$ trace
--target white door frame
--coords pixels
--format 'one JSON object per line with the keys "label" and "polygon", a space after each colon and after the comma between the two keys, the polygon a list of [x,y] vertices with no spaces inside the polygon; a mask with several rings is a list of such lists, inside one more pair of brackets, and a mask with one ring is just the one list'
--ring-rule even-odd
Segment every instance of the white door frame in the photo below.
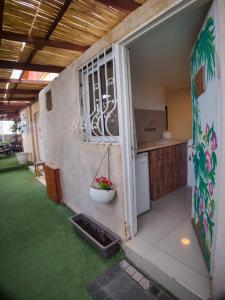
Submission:
{"label": "white door frame", "polygon": [[130,70],[129,55],[129,51],[128,47],[130,43],[145,33],[154,29],[161,24],[164,23],[173,16],[178,14],[185,9],[192,7],[196,7],[205,3],[209,2],[209,0],[184,0],[160,15],[151,21],[143,24],[135,30],[115,44],[116,55],[115,55],[117,75],[118,105],[121,143],[122,149],[123,175],[124,196],[125,210],[125,216],[126,228],[131,238],[135,236],[137,232],[136,196],[135,167],[135,155],[134,132],[133,109],[132,100]]}

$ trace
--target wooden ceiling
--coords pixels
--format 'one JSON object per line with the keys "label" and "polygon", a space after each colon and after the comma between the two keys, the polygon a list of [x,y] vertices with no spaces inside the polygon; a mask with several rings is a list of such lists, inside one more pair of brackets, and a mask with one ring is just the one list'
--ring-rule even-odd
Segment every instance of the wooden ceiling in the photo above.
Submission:
{"label": "wooden ceiling", "polygon": [[[32,71],[59,73],[68,65],[77,58],[93,44],[127,17],[127,15],[143,4],[147,0],[39,0],[0,0],[0,117],[14,118],[22,108],[37,100],[38,93],[48,82],[39,80],[23,80],[22,77],[24,72],[29,70]],[[16,80],[10,79],[13,69],[23,70],[20,78]]]}

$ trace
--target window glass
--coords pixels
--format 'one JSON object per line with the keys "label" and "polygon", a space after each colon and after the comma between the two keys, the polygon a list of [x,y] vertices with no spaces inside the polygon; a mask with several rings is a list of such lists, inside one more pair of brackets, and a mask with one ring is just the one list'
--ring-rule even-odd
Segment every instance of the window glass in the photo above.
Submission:
{"label": "window glass", "polygon": [[115,69],[112,48],[100,54],[97,58],[96,58],[80,69],[79,73],[80,87],[81,117],[81,127],[86,141],[93,138],[99,139],[100,138],[105,138],[105,142],[119,136],[118,111],[116,90],[115,81]]}

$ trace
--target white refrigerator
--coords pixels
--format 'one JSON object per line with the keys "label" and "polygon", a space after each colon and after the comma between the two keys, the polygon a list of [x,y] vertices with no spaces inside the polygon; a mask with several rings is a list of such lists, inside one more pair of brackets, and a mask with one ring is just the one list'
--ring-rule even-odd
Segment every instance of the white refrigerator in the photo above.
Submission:
{"label": "white refrigerator", "polygon": [[150,192],[149,171],[149,165],[148,152],[144,152],[146,153],[138,154],[135,159],[136,190],[136,200],[137,216],[149,210],[150,208]]}

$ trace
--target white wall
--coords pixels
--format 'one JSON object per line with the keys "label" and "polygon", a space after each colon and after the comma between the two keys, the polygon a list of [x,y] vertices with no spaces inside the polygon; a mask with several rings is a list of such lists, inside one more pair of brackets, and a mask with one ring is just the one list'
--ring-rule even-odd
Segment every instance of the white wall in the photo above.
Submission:
{"label": "white wall", "polygon": [[[40,102],[40,120],[43,130],[44,158],[46,163],[55,165],[60,168],[63,197],[63,201],[76,212],[81,212],[93,218],[111,230],[119,235],[122,239],[126,239],[125,228],[122,168],[122,158],[120,145],[112,145],[110,148],[110,167],[111,179],[115,187],[117,193],[115,199],[109,204],[96,204],[90,199],[89,190],[90,186],[108,145],[99,144],[83,143],[80,137],[73,133],[72,128],[72,123],[79,113],[79,101],[75,81],[76,69],[70,66],[56,79],[51,84],[53,109],[47,113],[45,102],[45,94],[49,87],[42,90],[39,96]],[[107,161],[104,161],[103,167],[99,173],[99,176],[103,175],[108,176],[107,169]]]}
{"label": "white wall", "polygon": [[[131,60],[131,81],[132,87],[133,107],[136,109],[157,110],[165,110],[165,91],[164,87],[160,86],[152,85],[151,84],[148,80],[148,76],[144,76],[145,72],[143,67],[143,72],[140,76],[135,70],[135,68],[132,68],[132,57]],[[146,65],[146,69],[150,68]],[[142,63],[140,57],[140,64]],[[144,66],[144,61],[143,64]]]}

